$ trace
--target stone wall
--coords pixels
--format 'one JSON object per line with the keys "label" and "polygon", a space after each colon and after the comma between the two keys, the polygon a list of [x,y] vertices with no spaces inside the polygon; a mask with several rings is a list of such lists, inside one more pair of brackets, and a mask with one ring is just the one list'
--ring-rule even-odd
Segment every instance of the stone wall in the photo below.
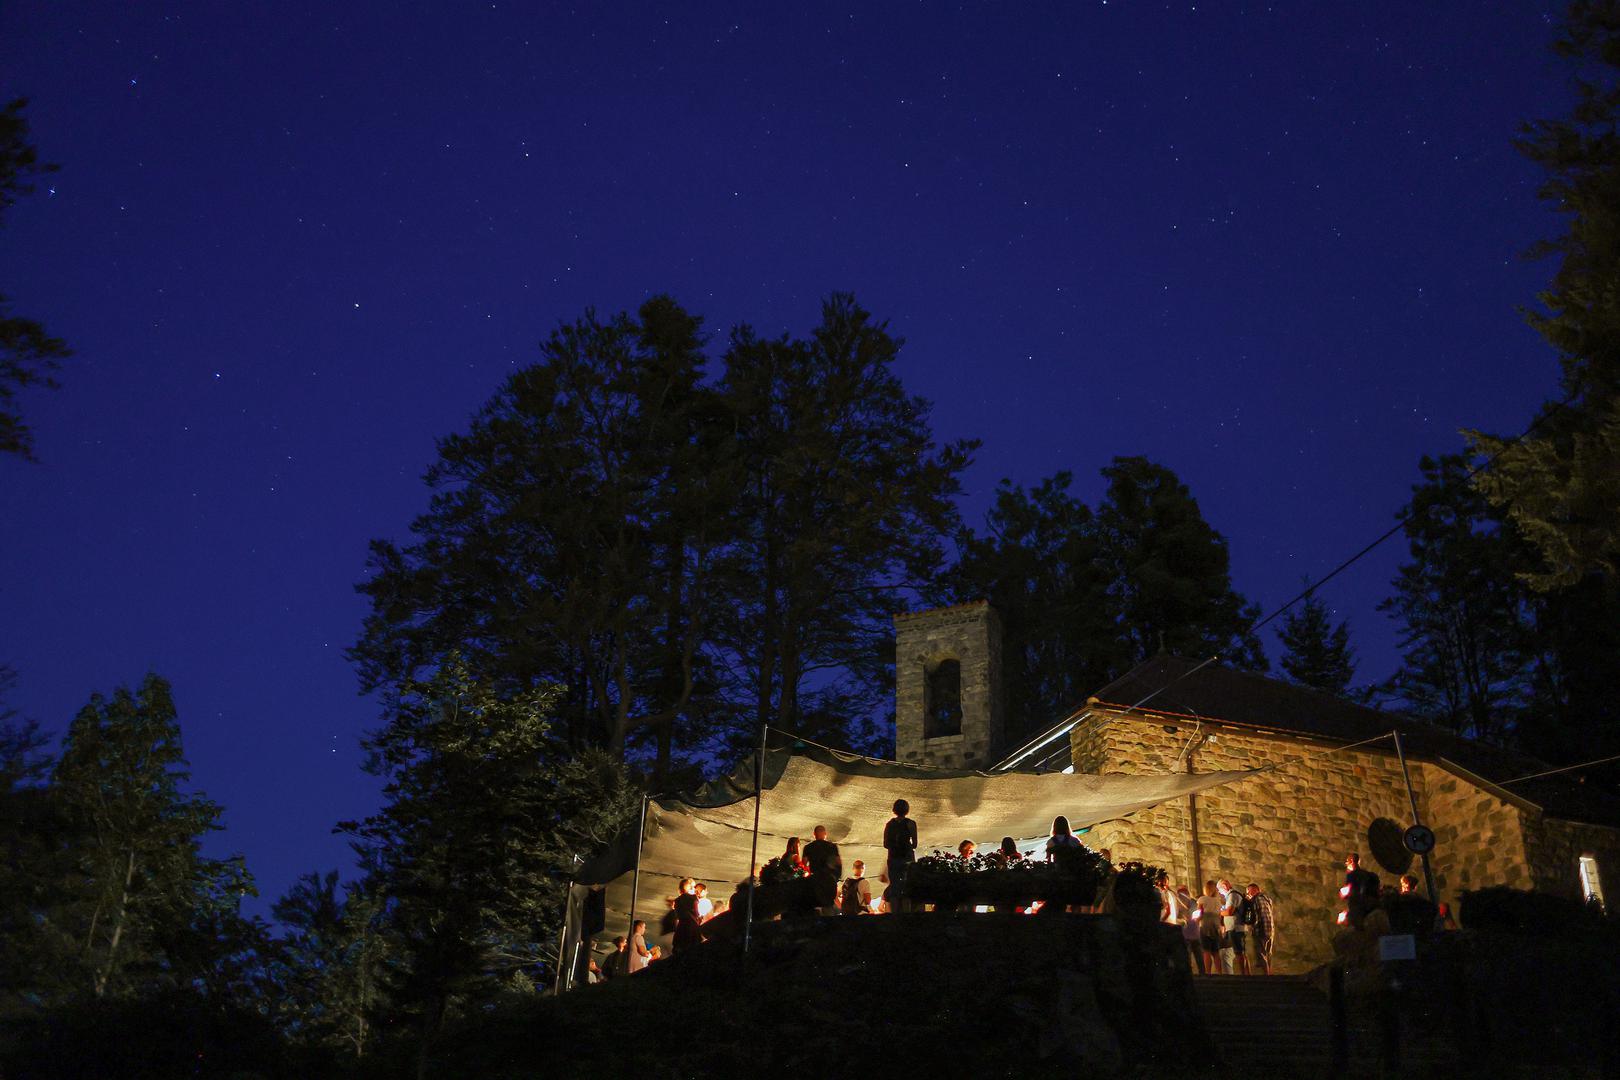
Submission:
{"label": "stone wall", "polygon": [[1620,901],[1620,830],[1547,818],[1539,814],[1527,814],[1523,823],[1531,875],[1536,889],[1582,900],[1578,863],[1582,855],[1596,859],[1606,907],[1612,912]]}
{"label": "stone wall", "polygon": [[[948,768],[985,769],[997,760],[1004,749],[1001,684],[1001,630],[999,618],[985,601],[896,616],[896,759]],[[946,658],[958,661],[961,668],[962,733],[930,739],[925,737],[926,671]]]}
{"label": "stone wall", "polygon": [[1461,892],[1491,885],[1507,885],[1517,888],[1531,888],[1530,866],[1526,851],[1523,810],[1437,764],[1414,763],[1414,774],[1421,772],[1425,779],[1424,821],[1435,832],[1436,846],[1430,860],[1439,897],[1454,905]]}
{"label": "stone wall", "polygon": [[[1076,771],[1099,773],[1204,772],[1278,766],[1251,779],[1181,799],[1093,829],[1084,839],[1093,848],[1110,848],[1115,862],[1134,859],[1166,867],[1175,883],[1197,888],[1207,879],[1225,877],[1238,886],[1254,880],[1273,898],[1277,915],[1276,967],[1285,972],[1307,971],[1330,956],[1346,852],[1359,851],[1364,864],[1392,884],[1393,873],[1376,865],[1368,848],[1368,826],[1382,816],[1405,826],[1411,822],[1411,806],[1397,757],[1374,747],[1319,753],[1329,747],[1278,735],[1172,717],[1140,718],[1098,709],[1070,734]],[[1488,884],[1528,885],[1530,874],[1521,825],[1523,811],[1433,764],[1412,763],[1412,784],[1425,820],[1438,834],[1434,865],[1441,898],[1455,901],[1456,891]]]}

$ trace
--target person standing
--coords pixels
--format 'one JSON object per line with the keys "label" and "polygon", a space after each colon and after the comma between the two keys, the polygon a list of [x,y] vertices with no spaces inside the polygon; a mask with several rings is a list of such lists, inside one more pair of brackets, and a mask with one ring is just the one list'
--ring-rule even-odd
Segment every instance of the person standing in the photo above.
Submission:
{"label": "person standing", "polygon": [[1360,867],[1358,853],[1352,852],[1346,856],[1345,863],[1346,872],[1345,883],[1339,892],[1346,902],[1346,916],[1350,925],[1359,930],[1368,914],[1379,905],[1380,883],[1377,875]]}
{"label": "person standing", "polygon": [[825,825],[816,825],[813,831],[814,839],[804,847],[804,858],[808,867],[815,906],[820,914],[837,914],[837,893],[842,871],[841,856],[837,844],[826,840],[827,832]]}
{"label": "person standing", "polygon": [[674,910],[676,919],[671,946],[671,954],[685,951],[702,943],[701,919],[698,914],[695,881],[691,878],[681,878],[679,884],[679,891],[674,904]]}
{"label": "person standing", "polygon": [[1235,922],[1229,933],[1234,962],[1234,974],[1251,975],[1250,955],[1253,945],[1252,934],[1254,913],[1243,890],[1230,888],[1230,898],[1235,900]]}
{"label": "person standing", "polygon": [[1220,899],[1220,941],[1219,960],[1221,973],[1229,975],[1236,973],[1236,958],[1234,932],[1237,928],[1237,910],[1239,897],[1228,880],[1223,878],[1217,882],[1217,889]]}
{"label": "person standing", "polygon": [[884,846],[887,853],[887,876],[890,884],[889,893],[892,907],[898,911],[910,911],[906,888],[909,872],[914,862],[918,839],[917,825],[909,816],[909,803],[904,799],[898,799],[893,805],[893,815],[884,828]]}
{"label": "person standing", "polygon": [[1202,954],[1200,942],[1199,921],[1192,916],[1196,908],[1196,903],[1189,890],[1187,885],[1178,886],[1175,896],[1179,911],[1179,922],[1184,943],[1193,972],[1197,974],[1203,972]]}
{"label": "person standing", "polygon": [[870,912],[871,898],[870,885],[864,877],[864,861],[855,859],[852,869],[852,876],[844,880],[840,900],[840,909],[843,915],[858,915]]}
{"label": "person standing", "polygon": [[628,938],[621,935],[614,938],[614,950],[602,965],[603,977],[609,980],[627,973],[626,964],[628,953]]}
{"label": "person standing", "polygon": [[1249,883],[1246,889],[1246,896],[1252,916],[1251,929],[1251,941],[1253,960],[1258,961],[1259,973],[1272,975],[1271,960],[1275,939],[1275,919],[1274,906],[1270,897],[1264,893],[1256,883]]}
{"label": "person standing", "polygon": [[1217,894],[1217,881],[1208,879],[1205,884],[1203,895],[1198,898],[1194,917],[1198,923],[1201,949],[1201,966],[1204,974],[1219,973],[1219,959],[1221,935],[1221,901]]}
{"label": "person standing", "polygon": [[626,971],[631,974],[644,970],[654,955],[648,948],[645,941],[646,923],[642,920],[636,920],[633,924],[627,955]]}

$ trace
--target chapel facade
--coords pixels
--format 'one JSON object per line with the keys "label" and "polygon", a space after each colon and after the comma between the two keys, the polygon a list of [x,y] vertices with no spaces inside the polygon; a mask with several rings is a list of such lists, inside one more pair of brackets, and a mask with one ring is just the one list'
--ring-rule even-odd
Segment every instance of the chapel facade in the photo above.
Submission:
{"label": "chapel facade", "polygon": [[[1620,800],[1566,777],[1526,778],[1549,767],[1535,759],[1282,681],[1161,654],[1098,691],[1059,724],[1018,747],[1006,747],[1000,701],[1000,626],[987,603],[897,616],[896,756],[901,762],[961,769],[1046,767],[1093,774],[1197,773],[1270,767],[1245,780],[1094,826],[1084,838],[1089,847],[1110,849],[1115,862],[1137,860],[1162,867],[1196,894],[1207,879],[1228,878],[1237,889],[1254,881],[1274,900],[1277,922],[1275,968],[1285,973],[1307,971],[1331,957],[1345,853],[1353,851],[1389,885],[1406,872],[1422,876],[1421,861],[1402,846],[1401,835],[1413,821],[1413,805],[1437,839],[1429,861],[1438,898],[1455,906],[1462,891],[1502,885],[1614,902],[1620,891]],[[953,659],[960,667],[959,729],[952,729],[948,687],[930,693],[931,679]],[[1389,732],[1399,727],[1407,762],[1404,772]]]}

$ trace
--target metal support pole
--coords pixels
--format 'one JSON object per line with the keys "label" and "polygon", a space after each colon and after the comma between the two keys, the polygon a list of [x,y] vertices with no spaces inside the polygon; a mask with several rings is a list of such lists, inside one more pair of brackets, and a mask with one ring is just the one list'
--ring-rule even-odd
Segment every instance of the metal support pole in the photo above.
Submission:
{"label": "metal support pole", "polygon": [[641,799],[640,815],[638,819],[637,850],[632,882],[632,894],[629,906],[629,925],[627,929],[627,937],[631,943],[628,947],[633,948],[634,928],[639,890],[639,879],[641,858],[649,796],[644,793]]}
{"label": "metal support pole", "polygon": [[562,989],[563,973],[565,969],[564,958],[567,945],[568,913],[572,903],[572,893],[573,881],[571,878],[565,890],[565,905],[563,925],[559,932],[559,940],[557,948],[557,970],[554,982],[553,997],[559,995]]}
{"label": "metal support pole", "polygon": [[[1411,806],[1413,825],[1422,824],[1416,799],[1402,745],[1400,733],[1397,728],[1392,733],[1397,754],[1401,767]],[[1429,853],[1424,852],[1421,857],[1427,891],[1430,901],[1438,907],[1438,899],[1430,863]]]}
{"label": "metal support pole", "polygon": [[755,893],[759,884],[755,877],[755,868],[757,864],[757,851],[759,835],[760,809],[762,801],[766,746],[768,725],[761,725],[760,739],[755,762],[756,792],[749,872],[748,879],[750,883],[747,896],[743,952],[747,954],[751,944],[751,932]]}

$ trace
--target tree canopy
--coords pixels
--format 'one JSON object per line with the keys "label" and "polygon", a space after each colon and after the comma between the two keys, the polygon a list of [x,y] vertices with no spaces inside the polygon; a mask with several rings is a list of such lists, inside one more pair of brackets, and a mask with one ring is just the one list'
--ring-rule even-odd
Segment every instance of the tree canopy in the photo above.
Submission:
{"label": "tree canopy", "polygon": [[589,313],[549,336],[536,363],[514,374],[463,433],[444,438],[427,478],[435,492],[406,545],[373,543],[370,578],[360,588],[373,606],[353,655],[368,690],[419,676],[455,651],[480,679],[512,691],[556,684],[565,690],[556,707],[571,745],[600,744],[622,755],[633,733],[649,726],[659,733],[658,771],[670,768],[672,735],[688,748],[729,756],[765,722],[851,745],[872,741],[870,719],[888,690],[889,616],[938,572],[957,520],[953,499],[973,444],[934,447],[926,402],[906,394],[891,367],[902,344],[847,295],[830,297],[809,337],[765,339],[745,324],[732,331],[717,378],[709,380],[701,320],[664,296],[606,320]]}
{"label": "tree canopy", "polygon": [[1002,617],[1004,679],[1009,733],[1015,736],[1043,727],[1063,711],[1161,649],[1201,658],[1215,653],[1239,667],[1264,668],[1265,660],[1259,641],[1248,629],[1257,613],[1231,586],[1226,542],[1203,518],[1196,501],[1172,470],[1141,457],[1121,457],[1101,471],[1108,484],[1095,512],[1069,493],[1072,476],[1063,471],[1027,490],[1003,480],[981,536],[964,530],[959,537],[960,561],[951,578],[956,599],[988,599]]}
{"label": "tree canopy", "polygon": [[1541,592],[1568,586],[1595,572],[1614,579],[1620,566],[1620,127],[1620,0],[1574,0],[1556,48],[1576,69],[1577,102],[1569,117],[1531,122],[1518,145],[1524,154],[1547,170],[1540,195],[1568,219],[1568,232],[1533,248],[1533,253],[1560,260],[1550,288],[1540,295],[1541,308],[1527,312],[1528,320],[1557,351],[1562,366],[1563,400],[1544,406],[1532,432],[1517,441],[1471,432],[1476,451],[1497,457],[1493,466],[1479,474],[1475,484],[1506,512],[1540,557],[1520,572]]}
{"label": "tree canopy", "polygon": [[[23,418],[17,392],[30,386],[56,388],[54,374],[70,351],[62,340],[49,334],[38,321],[9,313],[7,297],[0,293],[0,454],[11,454],[35,461],[33,433]],[[41,162],[29,136],[28,125],[24,113],[28,100],[18,97],[0,108],[0,224],[17,199],[34,191],[33,178],[56,171],[57,165]]]}

